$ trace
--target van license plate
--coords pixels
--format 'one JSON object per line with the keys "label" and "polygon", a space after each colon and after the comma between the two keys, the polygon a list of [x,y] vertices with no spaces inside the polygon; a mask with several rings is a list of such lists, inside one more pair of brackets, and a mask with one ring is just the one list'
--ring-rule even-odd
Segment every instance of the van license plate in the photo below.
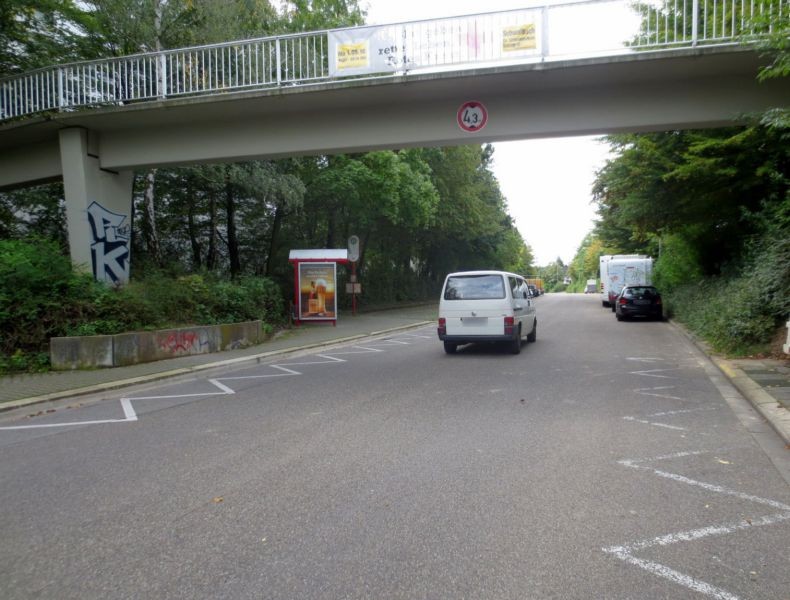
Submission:
{"label": "van license plate", "polygon": [[465,326],[478,326],[487,324],[487,317],[465,317],[460,319]]}

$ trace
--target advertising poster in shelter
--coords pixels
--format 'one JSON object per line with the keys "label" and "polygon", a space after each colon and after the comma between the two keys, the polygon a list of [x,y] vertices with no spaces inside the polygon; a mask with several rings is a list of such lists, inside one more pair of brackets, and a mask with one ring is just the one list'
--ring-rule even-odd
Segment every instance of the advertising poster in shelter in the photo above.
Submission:
{"label": "advertising poster in shelter", "polygon": [[307,262],[298,264],[299,278],[299,320],[335,320],[337,316],[336,293],[336,263],[314,263]]}

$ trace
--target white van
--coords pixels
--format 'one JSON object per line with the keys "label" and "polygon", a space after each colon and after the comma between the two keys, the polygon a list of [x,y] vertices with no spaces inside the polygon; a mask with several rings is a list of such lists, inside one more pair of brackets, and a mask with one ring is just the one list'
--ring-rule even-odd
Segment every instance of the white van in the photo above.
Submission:
{"label": "white van", "polygon": [[445,351],[449,354],[455,353],[458,345],[479,342],[496,342],[507,343],[512,353],[516,354],[520,352],[523,340],[533,343],[536,339],[537,317],[533,299],[525,279],[517,274],[499,271],[468,271],[448,274],[444,283],[440,300],[438,326],[438,338],[443,341]]}
{"label": "white van", "polygon": [[612,277],[609,272],[610,269],[618,270],[624,263],[621,261],[632,259],[641,259],[635,263],[628,263],[632,266],[636,264],[643,264],[645,258],[650,260],[652,265],[652,259],[646,256],[637,254],[631,254],[627,255],[603,255],[599,257],[600,279],[600,288],[602,307],[611,307],[614,312],[614,300],[622,287],[622,282],[617,290],[617,293],[612,294]]}
{"label": "white van", "polygon": [[608,302],[612,312],[616,311],[616,300],[625,285],[652,285],[652,273],[653,259],[647,256],[613,256],[607,266],[607,286]]}

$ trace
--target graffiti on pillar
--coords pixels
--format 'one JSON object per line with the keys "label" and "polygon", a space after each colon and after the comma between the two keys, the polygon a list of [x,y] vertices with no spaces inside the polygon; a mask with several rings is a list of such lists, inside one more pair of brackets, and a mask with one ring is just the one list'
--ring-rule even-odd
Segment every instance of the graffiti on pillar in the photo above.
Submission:
{"label": "graffiti on pillar", "polygon": [[129,281],[130,250],[129,246],[131,231],[131,227],[127,220],[127,216],[109,211],[96,202],[92,202],[87,211],[92,234],[91,249],[93,268],[93,273],[96,280],[114,283],[125,283]]}

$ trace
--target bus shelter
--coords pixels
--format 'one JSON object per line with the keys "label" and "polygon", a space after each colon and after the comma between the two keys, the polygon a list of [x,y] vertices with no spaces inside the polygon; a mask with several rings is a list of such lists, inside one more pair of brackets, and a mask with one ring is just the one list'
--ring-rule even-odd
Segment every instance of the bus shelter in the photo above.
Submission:
{"label": "bus shelter", "polygon": [[289,261],[294,267],[294,322],[298,325],[304,321],[331,321],[335,326],[337,319],[337,265],[349,263],[348,249],[305,249],[301,250],[291,250],[289,254]]}

